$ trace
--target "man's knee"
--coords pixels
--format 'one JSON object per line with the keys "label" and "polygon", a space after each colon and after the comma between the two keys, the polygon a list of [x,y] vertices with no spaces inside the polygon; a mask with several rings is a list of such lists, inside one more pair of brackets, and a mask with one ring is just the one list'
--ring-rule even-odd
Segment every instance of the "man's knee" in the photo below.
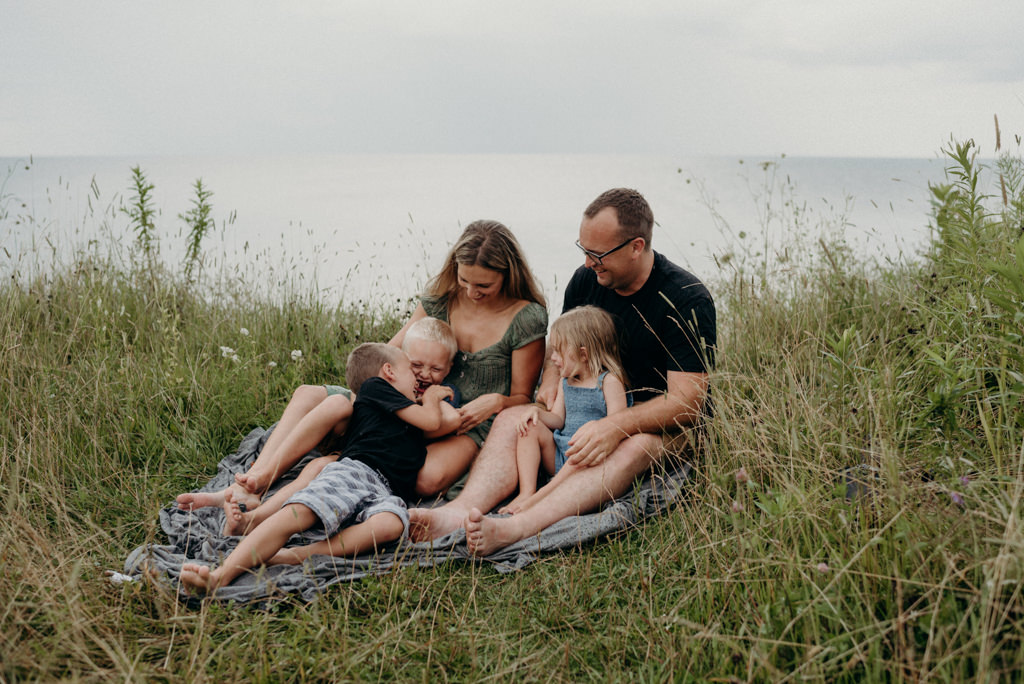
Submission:
{"label": "man's knee", "polygon": [[635,474],[645,471],[655,464],[661,461],[665,453],[664,445],[660,436],[648,433],[635,434],[623,441],[613,454],[613,458],[621,462],[624,466]]}

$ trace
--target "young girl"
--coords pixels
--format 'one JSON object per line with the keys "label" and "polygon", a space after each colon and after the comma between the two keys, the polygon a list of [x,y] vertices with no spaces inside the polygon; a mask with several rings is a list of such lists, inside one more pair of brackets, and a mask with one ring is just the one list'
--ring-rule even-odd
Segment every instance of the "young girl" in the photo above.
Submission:
{"label": "young girl", "polygon": [[[561,379],[553,405],[547,410],[533,405],[519,422],[516,455],[519,478],[519,496],[498,512],[516,514],[537,503],[572,470],[572,466],[566,467],[566,454],[571,438],[582,425],[626,408],[625,379],[619,356],[616,331],[611,316],[596,306],[583,306],[565,313],[553,323],[550,332],[551,361],[558,369]],[[542,490],[536,491],[538,468],[541,463],[554,478]]]}

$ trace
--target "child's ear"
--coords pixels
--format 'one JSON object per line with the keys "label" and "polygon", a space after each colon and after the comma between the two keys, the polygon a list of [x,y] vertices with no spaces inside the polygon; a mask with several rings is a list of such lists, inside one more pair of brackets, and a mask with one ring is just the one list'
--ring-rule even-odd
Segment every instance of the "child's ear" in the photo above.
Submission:
{"label": "child's ear", "polygon": [[581,345],[579,348],[580,353],[580,357],[582,361],[587,361],[588,359],[588,354],[587,349],[586,347]]}
{"label": "child's ear", "polygon": [[390,382],[396,380],[397,376],[395,372],[394,368],[391,363],[385,362],[381,368],[380,374],[382,377]]}

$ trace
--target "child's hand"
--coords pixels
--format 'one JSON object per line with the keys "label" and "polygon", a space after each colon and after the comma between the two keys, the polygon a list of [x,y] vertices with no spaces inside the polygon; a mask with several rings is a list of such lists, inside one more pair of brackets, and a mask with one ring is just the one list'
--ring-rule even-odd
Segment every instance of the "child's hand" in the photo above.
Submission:
{"label": "child's hand", "polygon": [[519,436],[525,436],[529,430],[531,425],[538,422],[541,408],[535,405],[528,408],[524,413],[517,425],[517,431]]}
{"label": "child's hand", "polygon": [[428,401],[439,403],[445,399],[453,396],[453,391],[450,387],[443,385],[430,385],[424,392],[421,400],[424,405],[426,405]]}

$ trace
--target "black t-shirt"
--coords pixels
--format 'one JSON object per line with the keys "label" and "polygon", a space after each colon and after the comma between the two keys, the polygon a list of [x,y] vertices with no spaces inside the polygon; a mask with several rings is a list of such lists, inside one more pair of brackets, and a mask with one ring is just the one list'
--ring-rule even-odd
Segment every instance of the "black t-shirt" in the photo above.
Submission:
{"label": "black t-shirt", "polygon": [[417,474],[424,462],[426,450],[422,431],[397,417],[395,412],[415,404],[381,377],[373,377],[362,383],[353,406],[353,413],[348,425],[342,455],[365,463],[378,471],[386,480],[394,493],[406,499],[413,498]]}
{"label": "black t-shirt", "polygon": [[[576,270],[565,291],[563,312],[587,304],[600,307],[612,315],[618,330],[622,360],[634,401],[644,401],[666,391],[666,373],[670,371],[695,372],[708,372],[714,368],[714,353],[716,342],[716,314],[713,300],[707,289],[697,277],[655,252],[654,265],[650,276],[639,291],[629,296],[623,296],[599,284],[593,271],[583,266]],[[711,406],[707,401],[704,410],[710,415]]]}

